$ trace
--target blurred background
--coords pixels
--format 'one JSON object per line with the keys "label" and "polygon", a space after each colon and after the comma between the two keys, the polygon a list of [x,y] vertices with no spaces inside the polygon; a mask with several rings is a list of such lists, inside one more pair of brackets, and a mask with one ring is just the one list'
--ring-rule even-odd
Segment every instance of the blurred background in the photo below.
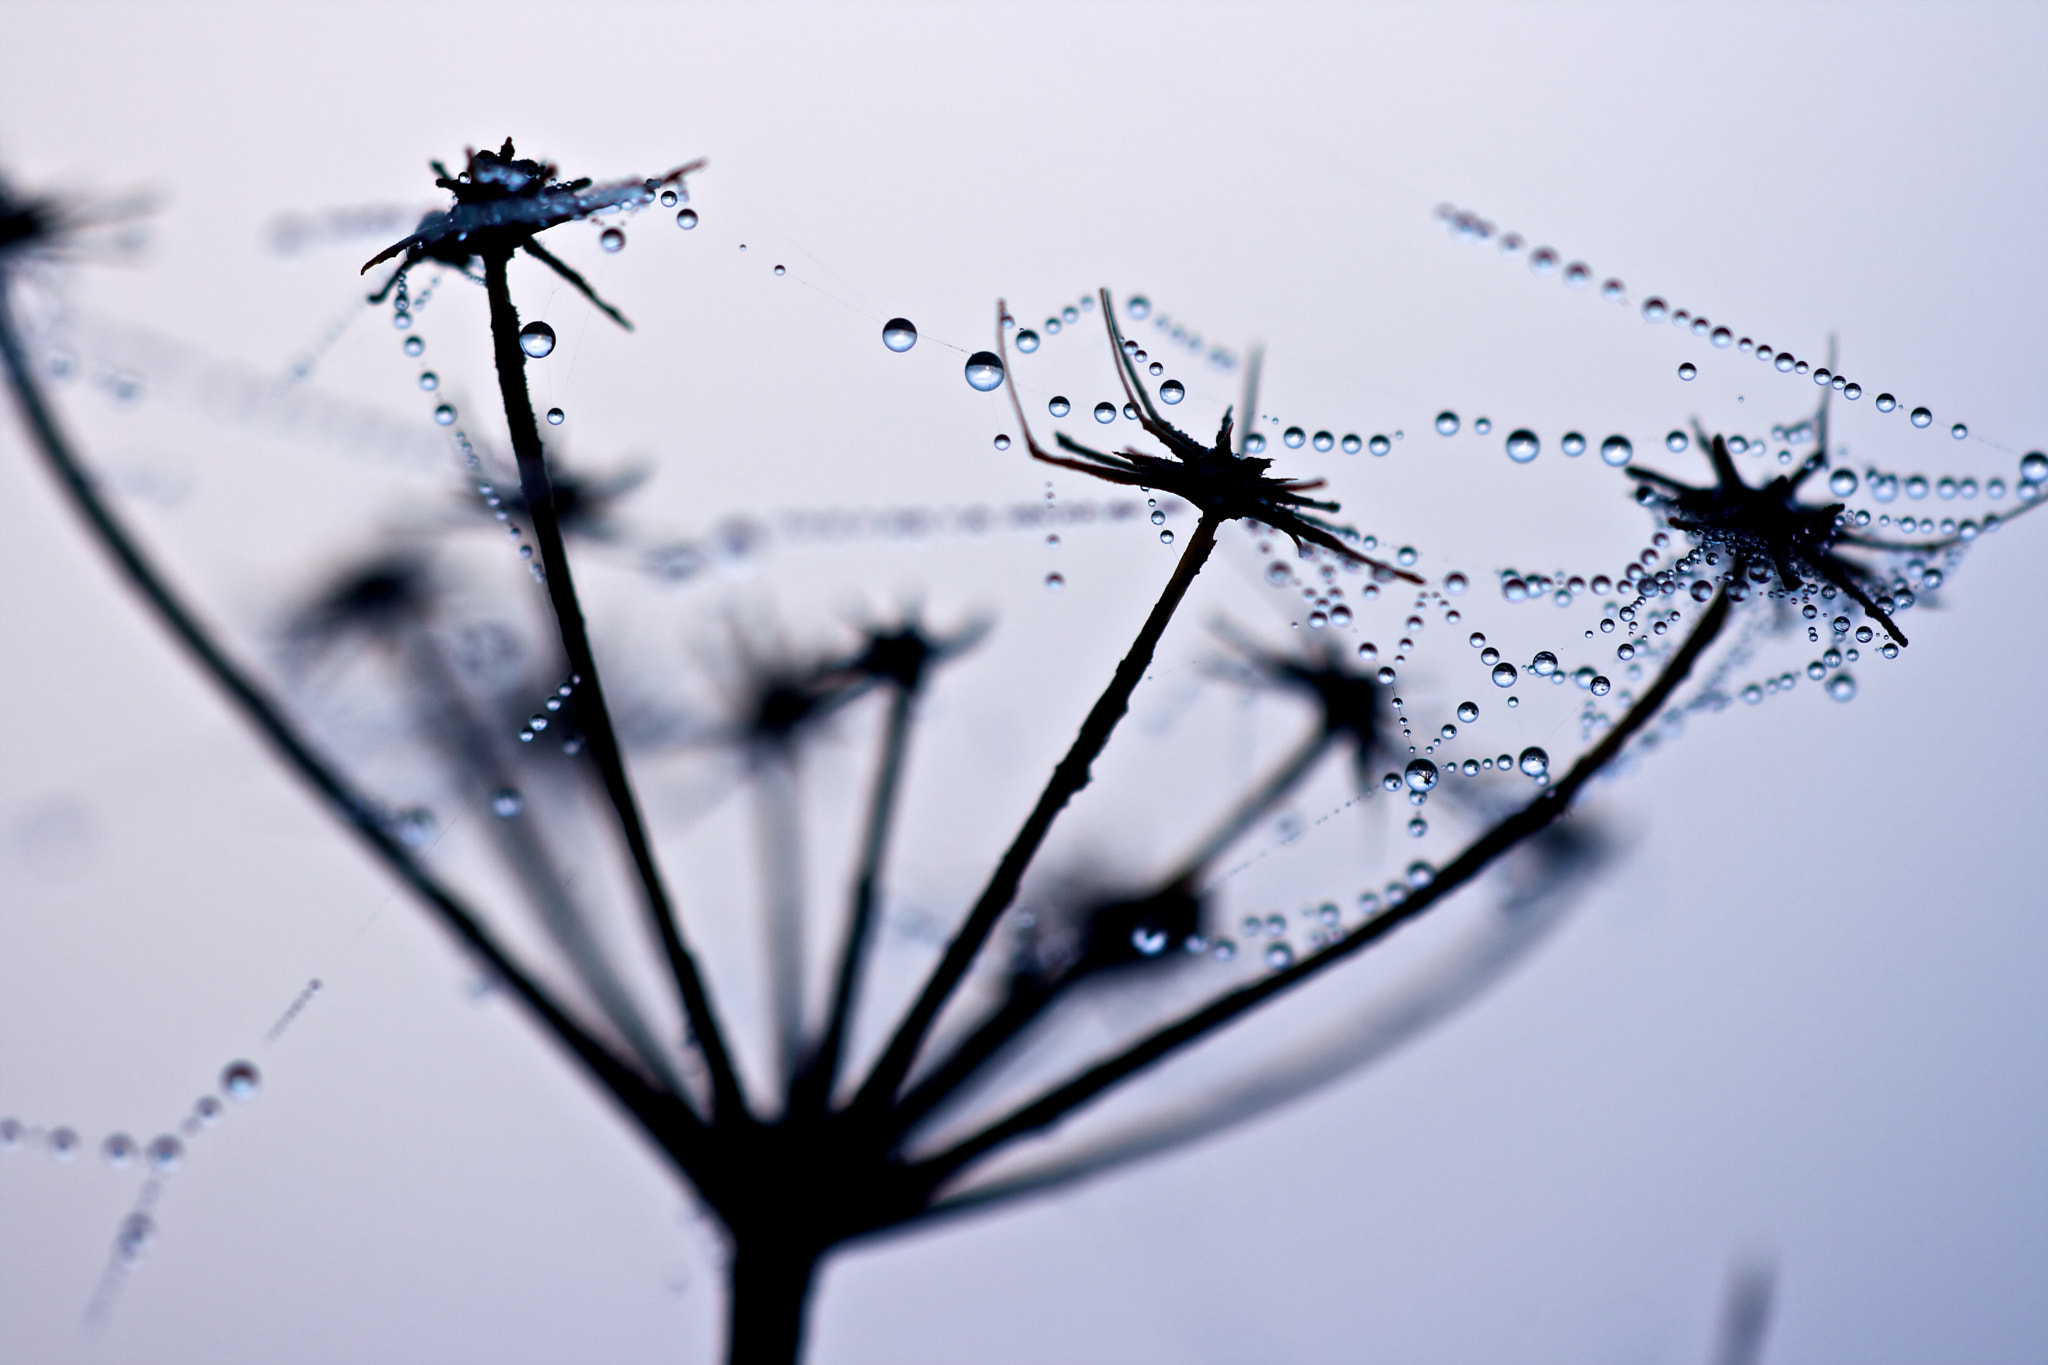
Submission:
{"label": "blurred background", "polygon": [[[728,702],[742,658],[816,650],[915,601],[938,626],[988,616],[990,640],[941,678],[914,770],[889,909],[897,962],[912,963],[970,895],[1135,627],[1172,558],[1142,521],[1007,530],[1007,508],[1104,502],[1111,490],[1030,465],[1006,405],[961,379],[1003,296],[1028,327],[1106,283],[1203,341],[1182,353],[1189,426],[1210,431],[1242,377],[1209,355],[1264,343],[1270,424],[1400,436],[1386,458],[1290,451],[1284,469],[1329,477],[1348,522],[1474,581],[1468,614],[1514,658],[1561,634],[1497,592],[1500,570],[1617,569],[1649,531],[1618,470],[1557,449],[1564,431],[1631,434],[1641,463],[1703,478],[1661,435],[1690,421],[1759,435],[1809,414],[1813,387],[1639,315],[1651,295],[1797,353],[1932,410],[1930,427],[1838,403],[1849,467],[2010,482],[2041,444],[2048,23],[2038,6],[67,6],[0,4],[0,166],[18,186],[154,200],[139,241],[107,233],[34,295],[66,419],[178,580],[381,790],[407,790],[406,733],[360,678],[292,664],[292,616],[348,567],[393,546],[463,538],[459,590],[488,605],[527,590],[462,493],[435,404],[498,449],[481,293],[451,274],[419,311],[417,363],[355,272],[441,199],[425,163],[502,140],[602,182],[704,157],[688,233],[653,208],[610,254],[582,224],[547,239],[637,324],[627,335],[536,268],[513,284],[562,341],[532,375],[555,449],[583,470],[648,474],[585,557],[594,627],[649,758],[639,777],[712,958],[752,944],[744,805],[717,805],[738,772],[670,739]],[[814,1300],[813,1361],[1695,1361],[1715,1358],[1726,1302],[1769,1303],[1761,1355],[1774,1363],[2048,1358],[2048,939],[2035,872],[2048,650],[2037,627],[2048,527],[2029,519],[1977,545],[1892,662],[1865,655],[1847,706],[1804,677],[1805,642],[1764,640],[1732,681],[1798,673],[1790,692],[1702,716],[1589,805],[1617,854],[1564,918],[1468,1007],[1339,1084],[1195,1146],[1029,1204],[840,1253]],[[0,426],[0,615],[14,716],[0,773],[0,1116],[82,1135],[79,1160],[0,1151],[0,1354],[23,1361],[715,1359],[723,1317],[715,1235],[655,1158],[281,773],[110,574],[17,434]],[[1218,614],[1282,647],[1303,604],[1266,588],[1252,538],[1232,531],[1134,707],[1127,739],[1047,856],[1060,867],[1136,877],[1186,846],[1190,785],[1248,781],[1302,720],[1206,678]],[[1308,837],[1261,831],[1244,910],[1357,893],[1416,855],[1396,824],[1358,821],[1334,772],[1293,808]],[[142,1174],[104,1168],[100,1137],[167,1131],[238,1057],[262,1068],[262,1095],[201,1135],[158,1202],[158,1240],[128,1275],[102,1279]],[[1013,363],[1028,412],[1111,396],[1094,314]],[[830,820],[870,763],[867,721],[851,716],[818,758],[814,885],[837,895],[846,851]],[[1470,927],[1451,906],[1385,967],[1327,982],[1331,1001],[1361,999]],[[926,530],[806,538],[794,511],[920,509]],[[1507,230],[1624,283],[1621,307],[1496,249]],[[1415,664],[1440,701],[1477,676],[1469,649],[1447,637]],[[1353,630],[1386,646],[1406,604],[1387,600]],[[761,1014],[745,967],[720,976],[736,1017]],[[1445,232],[1446,202],[1496,225],[1484,243]],[[1515,426],[1545,443],[1527,466],[1501,453]],[[900,356],[878,334],[900,314],[922,335]]]}

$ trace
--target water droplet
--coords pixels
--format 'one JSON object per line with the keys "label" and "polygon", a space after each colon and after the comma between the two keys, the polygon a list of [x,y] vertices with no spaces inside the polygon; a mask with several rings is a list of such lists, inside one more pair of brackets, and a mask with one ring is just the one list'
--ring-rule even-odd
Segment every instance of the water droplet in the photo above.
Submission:
{"label": "water droplet", "polygon": [[1033,353],[1040,347],[1040,335],[1035,331],[1027,329],[1019,332],[1016,338],[1016,345],[1018,350],[1023,353]]}
{"label": "water droplet", "polygon": [[1294,960],[1294,953],[1290,946],[1282,941],[1268,945],[1264,955],[1265,964],[1273,970],[1282,970],[1292,965]]}
{"label": "water droplet", "polygon": [[1846,498],[1855,492],[1858,485],[1858,477],[1853,471],[1846,469],[1837,469],[1830,475],[1828,487],[1833,496]]}
{"label": "water droplet", "polygon": [[1134,320],[1142,320],[1148,316],[1150,311],[1150,302],[1144,295],[1129,297],[1126,306],[1128,315]]}
{"label": "water droplet", "polygon": [[247,1103],[255,1098],[261,1086],[261,1075],[254,1064],[245,1060],[237,1060],[224,1067],[219,1078],[220,1090],[225,1097],[238,1103]]}
{"label": "water droplet", "polygon": [[1952,425],[1950,432],[1952,438],[1959,441],[1965,439],[1968,435],[1968,429],[1966,424],[1959,422]]}
{"label": "water droplet", "polygon": [[68,1127],[59,1127],[48,1131],[44,1140],[46,1149],[54,1161],[67,1162],[76,1157],[80,1142],[77,1132]]}
{"label": "water droplet", "polygon": [[994,352],[980,351],[972,354],[967,361],[964,373],[969,386],[979,392],[988,392],[1001,385],[1004,378],[1004,371],[999,357]]}
{"label": "water droplet", "polygon": [[1606,696],[1611,689],[1611,681],[1603,675],[1597,675],[1589,682],[1589,689],[1594,696]]}
{"label": "water droplet", "polygon": [[1435,429],[1439,435],[1448,437],[1456,434],[1460,428],[1460,420],[1456,412],[1446,410],[1439,413],[1435,419]]}
{"label": "water droplet", "polygon": [[1010,449],[1011,439],[1007,434],[999,433],[993,439],[994,448],[1000,451]]}
{"label": "water droplet", "polygon": [[1314,449],[1323,452],[1331,450],[1335,444],[1335,439],[1332,433],[1325,431],[1319,431],[1314,434],[1311,442]]}
{"label": "water droplet", "polygon": [[193,1105],[193,1116],[204,1126],[211,1126],[217,1123],[223,1114],[223,1107],[218,1099],[211,1095],[206,1095],[199,1098]]}
{"label": "water droplet", "polygon": [[665,189],[660,192],[659,201],[663,207],[675,207],[680,199],[675,189]]}
{"label": "water droplet", "polygon": [[1914,408],[1909,416],[1914,427],[1925,428],[1932,424],[1933,417],[1931,411],[1924,406]]}
{"label": "water droplet", "polygon": [[1540,452],[1540,442],[1533,432],[1526,429],[1516,429],[1506,438],[1506,451],[1510,459],[1519,463],[1526,463],[1535,459]]}
{"label": "water droplet", "polygon": [[543,321],[535,321],[524,325],[519,334],[519,343],[522,351],[528,356],[534,358],[544,358],[552,352],[556,343],[556,334],[550,325]]}
{"label": "water droplet", "polygon": [[1479,709],[1474,701],[1465,701],[1458,706],[1456,713],[1460,721],[1468,724],[1476,721],[1479,715]]}
{"label": "water droplet", "polygon": [[615,253],[621,250],[625,243],[625,236],[622,230],[614,227],[605,229],[600,235],[599,242],[602,249],[608,253]]}
{"label": "water droplet", "polygon": [[1854,680],[1848,673],[1838,673],[1828,680],[1824,688],[1830,698],[1839,702],[1846,702],[1853,699],[1856,693],[1856,685]]}
{"label": "water droplet", "polygon": [[403,345],[404,354],[410,357],[416,357],[423,353],[424,347],[424,342],[422,338],[415,336],[405,338]]}
{"label": "water droplet", "polygon": [[166,1173],[176,1170],[182,1162],[185,1150],[183,1144],[177,1137],[166,1134],[157,1137],[151,1141],[147,1149],[147,1155],[150,1165],[159,1172]]}
{"label": "water droplet", "polygon": [[685,207],[676,214],[676,222],[679,228],[686,231],[694,229],[698,225],[699,219],[698,213],[693,209]]}
{"label": "water droplet", "polygon": [[115,1169],[124,1169],[133,1163],[138,1150],[135,1141],[125,1134],[117,1133],[106,1138],[101,1145],[101,1156],[109,1167]]}
{"label": "water droplet", "polygon": [[1684,452],[1689,447],[1689,438],[1684,431],[1674,430],[1666,434],[1665,443],[1666,449],[1674,453]]}
{"label": "water droplet", "polygon": [[1469,580],[1465,574],[1456,570],[1447,575],[1444,581],[1444,591],[1449,595],[1453,596],[1462,595],[1469,586]]}
{"label": "water droplet", "polygon": [[1167,945],[1167,936],[1165,929],[1142,924],[1133,928],[1130,937],[1131,945],[1141,956],[1150,957],[1159,955]]}
{"label": "water droplet", "polygon": [[1159,539],[1161,544],[1171,546],[1175,540],[1174,532],[1170,529],[1162,529],[1159,533]]}
{"label": "water droplet", "polygon": [[1587,446],[1587,440],[1580,432],[1572,431],[1565,434],[1560,441],[1560,448],[1567,457],[1576,457],[1582,454]]}
{"label": "water droplet", "polygon": [[1492,424],[1490,418],[1482,416],[1474,420],[1473,426],[1476,433],[1480,435],[1489,434],[1492,429]]}
{"label": "water droplet", "polygon": [[1564,269],[1563,280],[1568,287],[1575,289],[1583,288],[1590,283],[1592,274],[1590,267],[1584,262],[1573,262]]}
{"label": "water droplet", "polygon": [[882,332],[882,339],[886,348],[892,352],[901,353],[909,350],[916,344],[918,333],[914,323],[905,318],[897,317],[889,320],[885,325]]}
{"label": "water droplet", "polygon": [[149,1215],[140,1211],[134,1211],[124,1218],[117,1234],[115,1245],[117,1254],[122,1261],[131,1263],[139,1259],[152,1243],[156,1232],[156,1224]]}
{"label": "water droplet", "polygon": [[1539,676],[1546,677],[1558,672],[1558,661],[1556,655],[1549,651],[1540,651],[1534,655],[1530,665],[1530,670]]}
{"label": "water droplet", "polygon": [[516,817],[523,811],[524,803],[523,795],[517,790],[509,787],[496,790],[491,799],[491,808],[498,817],[508,819]]}
{"label": "water droplet", "polygon": [[1531,252],[1528,263],[1530,271],[1540,276],[1546,276],[1556,271],[1560,263],[1559,252],[1545,245]]}
{"label": "water droplet", "polygon": [[1549,757],[1546,751],[1539,747],[1531,746],[1523,750],[1519,756],[1518,765],[1523,773],[1533,778],[1540,778],[1546,776],[1548,771]]}
{"label": "water droplet", "polygon": [[2023,480],[2035,483],[2048,482],[2048,455],[2036,450],[2024,456],[2020,463],[2020,474]]}
{"label": "water droplet", "polygon": [[1100,423],[1108,424],[1115,420],[1117,410],[1113,403],[1105,400],[1094,406],[1093,413],[1095,419]]}
{"label": "water droplet", "polygon": [[1718,348],[1728,348],[1733,342],[1734,338],[1731,330],[1725,327],[1715,327],[1710,336],[1711,344]]}
{"label": "water droplet", "polygon": [[1679,378],[1683,381],[1690,381],[1694,379],[1697,373],[1696,366],[1690,362],[1682,362],[1679,366],[1677,372]]}
{"label": "water droplet", "polygon": [[1436,765],[1428,760],[1419,758],[1409,762],[1404,770],[1403,779],[1409,790],[1417,792],[1425,792],[1433,788],[1439,780],[1439,774]]}
{"label": "water droplet", "polygon": [[1297,426],[1290,426],[1283,434],[1283,440],[1286,446],[1291,449],[1301,448],[1306,439],[1306,434],[1303,429]]}
{"label": "water droplet", "polygon": [[1792,372],[1798,363],[1793,355],[1789,352],[1779,352],[1773,362],[1775,368],[1780,372]]}
{"label": "water droplet", "polygon": [[558,407],[551,407],[546,414],[546,420],[551,425],[561,425],[565,419],[564,410]]}
{"label": "water droplet", "polygon": [[1644,302],[1641,308],[1641,315],[1646,322],[1654,324],[1662,323],[1669,316],[1669,308],[1665,301],[1657,297],[1651,297]]}
{"label": "water droplet", "polygon": [[1330,620],[1332,625],[1338,628],[1348,627],[1351,623],[1353,618],[1352,612],[1346,605],[1339,603],[1330,610]]}
{"label": "water droplet", "polygon": [[1170,405],[1180,403],[1185,396],[1185,388],[1181,381],[1174,379],[1168,379],[1160,386],[1159,395],[1162,401]]}
{"label": "water droplet", "polygon": [[1503,688],[1509,688],[1515,685],[1518,675],[1516,668],[1512,665],[1502,661],[1493,668],[1491,676],[1496,686]]}
{"label": "water droplet", "polygon": [[773,268],[773,274],[779,277],[786,274],[786,267],[778,262]]}
{"label": "water droplet", "polygon": [[438,389],[438,375],[432,371],[425,371],[419,377],[419,387],[424,391],[432,392]]}
{"label": "water droplet", "polygon": [[1062,575],[1057,572],[1047,573],[1044,582],[1045,589],[1050,592],[1059,592],[1065,587],[1065,581]]}
{"label": "water droplet", "polygon": [[456,411],[453,406],[444,403],[437,406],[434,411],[433,416],[436,423],[445,426],[450,425],[455,421]]}

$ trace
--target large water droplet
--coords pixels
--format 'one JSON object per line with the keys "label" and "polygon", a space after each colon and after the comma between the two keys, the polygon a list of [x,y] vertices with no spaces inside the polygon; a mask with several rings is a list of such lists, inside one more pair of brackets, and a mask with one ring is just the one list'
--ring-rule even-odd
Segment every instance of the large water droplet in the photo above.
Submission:
{"label": "large water droplet", "polygon": [[1004,371],[999,357],[994,352],[980,351],[972,354],[967,361],[964,373],[969,386],[979,392],[991,391],[1003,383]]}
{"label": "large water droplet", "polygon": [[1141,956],[1152,957],[1159,955],[1166,947],[1168,935],[1164,929],[1152,925],[1140,924],[1131,931],[1130,939],[1132,946]]}
{"label": "large water droplet", "polygon": [[2020,473],[2022,478],[2030,482],[2040,483],[2048,480],[2048,455],[2038,451],[2025,454],[2020,463]]}
{"label": "large water droplet", "polygon": [[1830,475],[1828,487],[1832,495],[1846,498],[1855,492],[1858,485],[1858,477],[1853,471],[1846,469],[1837,469]]}
{"label": "large water droplet", "polygon": [[1439,774],[1436,765],[1428,760],[1419,758],[1409,762],[1404,770],[1403,779],[1409,790],[1417,792],[1425,792],[1433,788],[1439,780]]}
{"label": "large water droplet", "polygon": [[561,425],[565,419],[565,411],[557,406],[548,410],[546,414],[546,421],[551,425]]}
{"label": "large water droplet", "polygon": [[1300,448],[1306,440],[1306,433],[1300,426],[1290,426],[1283,432],[1283,440],[1286,446],[1291,449]]}
{"label": "large water droplet", "polygon": [[182,1162],[185,1150],[183,1144],[177,1137],[166,1134],[154,1138],[147,1147],[147,1155],[150,1165],[159,1173],[168,1173],[177,1169]]}
{"label": "large water droplet", "polygon": [[1065,578],[1057,572],[1052,572],[1047,574],[1044,580],[1044,588],[1050,592],[1059,592],[1065,587]]}
{"label": "large water droplet", "polygon": [[1531,670],[1539,676],[1548,676],[1558,671],[1558,661],[1556,655],[1549,651],[1541,651],[1535,654],[1530,665]]}
{"label": "large water droplet", "polygon": [[1457,414],[1452,411],[1446,410],[1439,413],[1435,420],[1435,430],[1442,436],[1453,436],[1460,430],[1460,420]]}
{"label": "large water droplet", "polygon": [[1114,421],[1116,416],[1116,407],[1112,402],[1103,401],[1094,406],[1093,415],[1098,422],[1106,424]]}
{"label": "large water droplet", "polygon": [[685,207],[676,214],[676,223],[681,230],[693,230],[699,223],[699,214],[693,209]]}
{"label": "large water droplet", "polygon": [[1162,401],[1168,404],[1177,404],[1182,401],[1185,396],[1185,388],[1181,381],[1174,379],[1168,379],[1160,386],[1159,395]]}
{"label": "large water droplet", "polygon": [[1830,698],[1839,702],[1845,702],[1853,699],[1856,693],[1856,685],[1854,680],[1848,673],[1838,673],[1828,680],[1825,689]]}
{"label": "large water droplet", "polygon": [[1460,721],[1468,724],[1476,721],[1479,715],[1479,709],[1473,701],[1466,701],[1459,705],[1456,713]]}
{"label": "large water droplet", "polygon": [[405,339],[403,346],[404,354],[410,357],[416,357],[422,354],[424,349],[424,340],[416,335]]}
{"label": "large water droplet", "polygon": [[1055,418],[1065,417],[1071,410],[1070,401],[1064,396],[1056,395],[1048,402],[1048,411]]}
{"label": "large water droplet", "polygon": [[133,1139],[126,1134],[116,1133],[105,1138],[101,1147],[102,1158],[109,1167],[115,1169],[124,1169],[133,1163],[137,1153],[137,1146]]}
{"label": "large water droplet", "polygon": [[1506,451],[1510,459],[1519,463],[1526,463],[1536,458],[1540,451],[1540,442],[1533,432],[1526,429],[1515,429],[1506,439]]}
{"label": "large water droplet", "polygon": [[450,425],[455,421],[456,411],[452,405],[444,403],[437,406],[434,411],[433,416],[436,423],[445,426]]}
{"label": "large water droplet", "polygon": [[1914,427],[1923,428],[1930,426],[1933,419],[1931,411],[1924,406],[1914,408],[1909,416]]}
{"label": "large water droplet", "polygon": [[543,321],[534,321],[523,326],[518,337],[521,349],[528,357],[543,358],[550,355],[556,344],[556,334],[550,325]]}
{"label": "large water droplet", "polygon": [[1966,439],[1968,435],[1968,429],[1966,424],[1959,422],[1952,425],[1950,433],[1953,439],[1960,440]]}
{"label": "large water droplet", "polygon": [[625,243],[625,236],[622,230],[614,227],[605,229],[600,235],[599,242],[601,249],[608,253],[615,253],[621,250]]}
{"label": "large water droplet", "polygon": [[1134,320],[1142,320],[1149,315],[1150,307],[1149,300],[1144,296],[1140,295],[1129,298],[1126,305],[1128,315]]}
{"label": "large water droplet", "polygon": [[1518,675],[1516,668],[1509,663],[1501,662],[1493,668],[1491,676],[1496,686],[1503,688],[1509,688],[1515,685]]}
{"label": "large water droplet", "polygon": [[1677,371],[1678,377],[1683,381],[1691,381],[1696,377],[1697,371],[1696,366],[1690,361],[1680,363]]}
{"label": "large water droplet", "polygon": [[1669,307],[1662,298],[1652,297],[1644,301],[1641,310],[1641,315],[1646,322],[1654,324],[1662,323],[1669,315]]}
{"label": "large water droplet", "polygon": [[1560,442],[1560,448],[1567,457],[1579,457],[1587,447],[1587,441],[1583,434],[1575,431],[1565,433]]}
{"label": "large water droplet", "polygon": [[889,320],[885,325],[882,332],[882,339],[886,348],[893,352],[901,353],[909,350],[916,344],[918,333],[914,323],[905,318],[897,317]]}
{"label": "large water droplet", "polygon": [[1547,775],[1549,759],[1546,751],[1539,747],[1531,746],[1523,750],[1519,756],[1518,765],[1523,773],[1534,778],[1540,778]]}
{"label": "large water droplet", "polygon": [[1028,329],[1019,332],[1016,338],[1016,345],[1018,350],[1023,353],[1033,353],[1040,347],[1040,337],[1038,333]]}
{"label": "large water droplet", "polygon": [[236,1060],[223,1068],[219,1080],[221,1092],[227,1098],[238,1103],[247,1103],[255,1098],[261,1086],[261,1075],[254,1064],[245,1060]]}
{"label": "large water droplet", "polygon": [[1666,434],[1665,443],[1666,449],[1674,453],[1679,453],[1684,451],[1689,447],[1690,439],[1684,431],[1674,430]]}

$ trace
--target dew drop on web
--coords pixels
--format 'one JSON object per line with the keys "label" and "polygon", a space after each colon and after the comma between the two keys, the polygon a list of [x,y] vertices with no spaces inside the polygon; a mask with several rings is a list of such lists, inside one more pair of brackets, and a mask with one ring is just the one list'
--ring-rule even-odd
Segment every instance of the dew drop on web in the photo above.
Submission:
{"label": "dew drop on web", "polygon": [[881,339],[888,350],[898,353],[907,352],[916,344],[918,333],[914,324],[906,318],[897,317],[889,320],[884,326]]}

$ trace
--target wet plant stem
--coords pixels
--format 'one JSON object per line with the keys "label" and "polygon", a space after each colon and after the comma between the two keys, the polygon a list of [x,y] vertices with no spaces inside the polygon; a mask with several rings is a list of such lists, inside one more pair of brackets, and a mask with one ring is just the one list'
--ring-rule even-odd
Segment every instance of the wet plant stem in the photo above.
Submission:
{"label": "wet plant stem", "polygon": [[697,1123],[677,1099],[648,1084],[637,1071],[588,1033],[498,945],[479,918],[452,892],[422,866],[388,828],[379,804],[363,794],[308,740],[266,691],[230,656],[180,598],[99,491],[95,480],[79,461],[43,397],[13,315],[4,279],[0,279],[0,361],[35,446],[75,511],[157,617],[294,774],[321,797],[331,812],[357,835],[369,852],[514,994],[548,1032],[680,1163],[698,1141]]}
{"label": "wet plant stem", "polygon": [[543,448],[525,376],[518,317],[508,286],[509,249],[483,257],[494,353],[502,403],[520,475],[522,493],[540,550],[545,584],[571,671],[577,675],[577,716],[637,874],[648,915],[661,942],[689,1024],[703,1054],[712,1087],[712,1122],[746,1113],[734,1067],[696,961],[683,940],[679,922],[656,863],[647,830],[625,768],[573,582]]}
{"label": "wet plant stem", "polygon": [[968,971],[1001,916],[1014,899],[1023,876],[1063,807],[1090,782],[1090,769],[1128,709],[1129,700],[1151,662],[1162,634],[1214,548],[1221,518],[1206,512],[1190,535],[1173,574],[1105,691],[1101,694],[997,868],[856,1098],[856,1107],[882,1108],[892,1103],[937,1016]]}
{"label": "wet plant stem", "polygon": [[1047,1127],[1112,1087],[1389,935],[1466,885],[1498,858],[1563,816],[1577,792],[1619,755],[1627,742],[1655,716],[1729,620],[1730,605],[1725,589],[1718,593],[1650,688],[1612,728],[1600,744],[1582,756],[1565,777],[1486,832],[1424,886],[1320,952],[1230,993],[1093,1067],[916,1167],[934,1189],[969,1165],[1019,1137]]}

